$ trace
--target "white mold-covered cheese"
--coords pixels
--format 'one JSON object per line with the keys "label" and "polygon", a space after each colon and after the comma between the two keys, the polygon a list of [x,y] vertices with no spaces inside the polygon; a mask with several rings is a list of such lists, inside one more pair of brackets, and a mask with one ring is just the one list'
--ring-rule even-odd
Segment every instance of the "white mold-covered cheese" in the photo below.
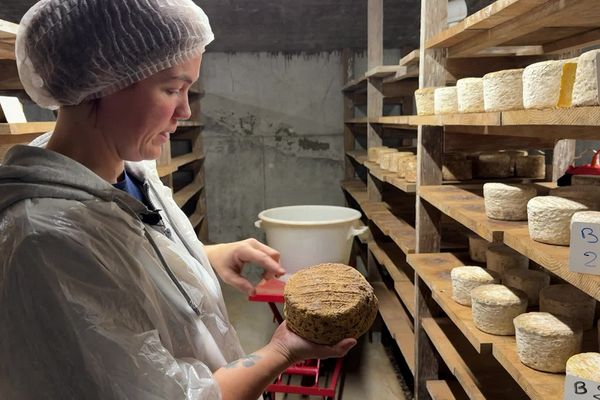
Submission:
{"label": "white mold-covered cheese", "polygon": [[544,178],[546,170],[545,161],[545,155],[532,155],[530,156],[517,156],[515,159],[515,171],[517,177],[532,178]]}
{"label": "white mold-covered cheese", "polygon": [[539,296],[541,290],[549,286],[550,282],[550,276],[542,271],[523,269],[513,268],[505,270],[503,281],[505,285],[522,290],[527,296],[529,305],[534,306],[539,305]]}
{"label": "white mold-covered cheese", "polygon": [[397,153],[397,150],[393,149],[395,150],[391,152],[386,152],[380,155],[380,168],[384,169],[385,170],[390,170],[392,161],[393,155]]}
{"label": "white mold-covered cheese", "polygon": [[583,185],[600,186],[600,175],[573,175],[571,178],[571,185],[576,186]]}
{"label": "white mold-covered cheese", "polygon": [[[406,160],[403,164],[403,166],[404,178],[407,182],[412,183],[416,182],[417,178],[417,160],[416,155],[412,157],[406,158]],[[402,175],[402,171],[398,173]]]}
{"label": "white mold-covered cheese", "polygon": [[377,155],[377,158],[375,162],[380,166],[382,165],[384,155],[397,152],[397,149],[393,148],[383,148],[378,151],[376,157]]}
{"label": "white mold-covered cheese", "polygon": [[483,187],[485,209],[487,217],[492,219],[516,221],[527,220],[527,205],[528,201],[537,195],[536,189],[532,186],[518,184],[486,183]]}
{"label": "white mold-covered cheese", "polygon": [[435,114],[449,114],[458,113],[458,107],[457,92],[456,87],[445,87],[441,88],[437,88],[434,93],[434,108]]}
{"label": "white mold-covered cheese", "polygon": [[486,263],[487,269],[496,272],[502,277],[503,277],[506,270],[511,269],[516,269],[527,270],[529,265],[529,259],[523,255],[520,254],[503,244],[492,244],[487,248],[486,255]]}
{"label": "white mold-covered cheese", "polygon": [[473,178],[472,171],[472,161],[465,158],[446,156],[444,156],[442,171],[442,176],[444,181],[465,180],[469,180]]}
{"label": "white mold-covered cheese", "polygon": [[457,90],[458,110],[461,113],[467,113],[484,112],[483,87],[483,78],[464,78],[458,80],[456,86]]}
{"label": "white mold-covered cheese", "polygon": [[471,291],[472,307],[472,315],[475,326],[484,332],[496,335],[514,335],[515,331],[513,319],[527,310],[527,295],[520,290],[496,284],[480,285]]}
{"label": "white mold-covered cheese", "polygon": [[528,225],[530,237],[534,240],[539,242],[558,245],[569,245],[570,239],[570,221],[573,214],[579,211],[586,211],[588,207],[578,202],[560,197],[550,196],[539,196],[530,200],[527,206],[528,214]]}
{"label": "white mold-covered cheese", "polygon": [[523,74],[523,104],[526,109],[534,109],[555,108],[559,101],[561,85],[561,78],[563,70],[563,66],[568,60],[552,60],[535,63],[530,65],[525,68]]}
{"label": "white mold-covered cheese", "polygon": [[417,115],[434,115],[434,97],[435,87],[430,87],[419,89],[415,91],[415,100],[417,112]]}
{"label": "white mold-covered cheese", "polygon": [[367,157],[368,161],[375,162],[377,162],[380,152],[384,149],[389,149],[389,147],[385,146],[374,146],[368,148]]}
{"label": "white mold-covered cheese", "polygon": [[600,224],[600,212],[596,211],[581,211],[581,212],[574,213],[571,220],[571,224],[579,222],[590,223]]}
{"label": "white mold-covered cheese", "polygon": [[573,106],[593,106],[600,105],[600,100],[598,97],[598,93],[597,58],[600,54],[600,49],[589,51],[580,55],[577,62],[577,66],[575,83],[573,88],[572,103]]}
{"label": "white mold-covered cheese", "polygon": [[600,210],[600,187],[596,186],[582,186],[565,186],[551,189],[549,193],[552,196],[560,197],[572,200],[580,203],[586,206],[591,210]]}
{"label": "white mold-covered cheese", "polygon": [[572,356],[580,352],[582,341],[582,332],[581,325],[574,321],[557,317],[545,312],[532,312],[519,315],[514,319],[517,350],[520,361],[524,364],[536,370],[555,373],[564,372],[567,360]]}
{"label": "white mold-covered cheese", "polygon": [[588,352],[574,355],[567,360],[566,367],[566,374],[582,379],[594,382],[600,382],[600,353]]}
{"label": "white mold-covered cheese", "polygon": [[540,311],[547,312],[555,315],[573,319],[579,321],[582,325],[583,329],[587,330],[593,327],[596,303],[595,299],[582,292],[582,291],[569,284],[558,284],[549,286],[541,290],[540,295]]}
{"label": "white mold-covered cheese", "polygon": [[486,262],[486,255],[487,249],[491,243],[486,240],[482,238],[477,235],[470,234],[468,236],[469,250],[469,254],[470,258],[474,261],[481,262]]}
{"label": "white mold-covered cheese", "polygon": [[391,154],[390,167],[390,171],[394,172],[398,172],[400,171],[401,159],[405,157],[411,157],[415,155],[411,152],[399,151],[400,152],[393,153]]}
{"label": "white mold-covered cheese", "polygon": [[476,164],[477,176],[483,178],[503,178],[512,176],[513,171],[511,157],[507,154],[500,153],[490,154],[483,153],[478,156]]}
{"label": "white mold-covered cheese", "polygon": [[523,69],[514,69],[495,72],[487,74],[483,77],[484,108],[486,112],[516,110],[523,109],[523,88],[522,81]]}
{"label": "white mold-covered cheese", "polygon": [[453,300],[460,304],[467,306],[471,306],[471,291],[478,286],[489,284],[500,283],[498,275],[493,272],[477,266],[463,266],[454,268],[451,271],[452,289],[452,296]]}

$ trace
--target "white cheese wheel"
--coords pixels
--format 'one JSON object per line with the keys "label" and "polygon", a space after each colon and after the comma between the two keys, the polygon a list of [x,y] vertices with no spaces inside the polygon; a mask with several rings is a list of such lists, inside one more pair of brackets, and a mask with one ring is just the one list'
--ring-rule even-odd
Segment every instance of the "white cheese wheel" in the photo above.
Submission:
{"label": "white cheese wheel", "polygon": [[534,109],[555,108],[559,101],[561,85],[561,78],[563,70],[563,65],[569,60],[551,60],[532,64],[526,67],[523,72],[523,104],[526,109]]}
{"label": "white cheese wheel", "polygon": [[374,146],[368,148],[367,157],[368,161],[375,162],[377,162],[379,155],[380,151],[384,149],[388,149],[390,147],[384,146]]}
{"label": "white cheese wheel", "polygon": [[600,186],[600,175],[573,175],[571,178],[571,185],[575,186],[584,185]]}
{"label": "white cheese wheel", "polygon": [[475,288],[482,285],[497,283],[501,283],[497,274],[491,271],[488,271],[481,267],[475,266],[462,266],[451,269],[452,291],[452,297],[455,302],[467,306],[471,306],[471,291]]}
{"label": "white cheese wheel", "polygon": [[526,294],[520,290],[496,284],[488,284],[476,287],[471,292],[473,321],[476,327],[484,332],[496,335],[514,335],[515,331],[513,319],[519,315],[526,312],[528,303]]}
{"label": "white cheese wheel", "polygon": [[560,197],[572,200],[580,203],[586,206],[591,210],[600,210],[600,187],[594,186],[562,186],[564,187],[553,188],[548,192],[552,196]]}
{"label": "white cheese wheel", "polygon": [[442,174],[443,180],[447,181],[462,180],[469,180],[473,178],[472,171],[472,161],[465,158],[458,158],[444,157],[443,165],[442,170]]}
{"label": "white cheese wheel", "polygon": [[434,115],[434,97],[435,87],[429,87],[427,88],[422,88],[415,91],[415,100],[417,112],[417,115]]}
{"label": "white cheese wheel", "polygon": [[391,172],[398,172],[400,171],[401,159],[404,157],[411,157],[415,155],[411,152],[400,151],[395,153],[391,153],[390,168],[389,168]]}
{"label": "white cheese wheel", "polygon": [[486,74],[483,78],[484,108],[486,112],[516,110],[523,109],[523,88],[522,81],[523,69],[513,69],[511,70],[505,70]]}
{"label": "white cheese wheel", "polygon": [[527,203],[538,194],[536,190],[533,186],[519,184],[485,183],[483,187],[485,209],[486,215],[489,218],[500,220],[518,221],[527,220]]}
{"label": "white cheese wheel", "polygon": [[533,155],[529,156],[517,156],[515,159],[515,171],[517,177],[534,178],[541,178],[545,177],[546,168],[544,155]]}
{"label": "white cheese wheel", "polygon": [[[417,159],[415,155],[414,157],[410,157],[405,159],[407,160],[403,162],[403,166],[404,178],[407,182],[412,183],[416,182],[417,178]],[[401,173],[403,172],[398,172]]]}
{"label": "white cheese wheel", "polygon": [[573,215],[571,220],[571,224],[578,222],[592,223],[596,223],[596,224],[600,223],[600,212],[596,211],[580,211],[582,212],[577,212]]}
{"label": "white cheese wheel", "polygon": [[594,382],[600,382],[600,353],[588,352],[574,355],[567,360],[566,367],[566,374],[582,379]]}
{"label": "white cheese wheel", "polygon": [[540,291],[550,285],[550,276],[542,271],[514,268],[513,268],[505,270],[503,282],[507,286],[516,288],[527,294],[529,306],[535,306],[539,304]]}
{"label": "white cheese wheel", "polygon": [[477,235],[469,234],[468,237],[469,250],[469,254],[470,258],[474,261],[481,262],[486,262],[486,255],[487,249],[491,243]]}
{"label": "white cheese wheel", "polygon": [[550,196],[539,196],[530,200],[527,206],[528,214],[528,226],[531,239],[543,243],[559,245],[569,245],[570,239],[570,221],[573,214],[579,211],[586,211],[588,207],[578,202],[560,197]]}
{"label": "white cheese wheel", "polygon": [[380,167],[383,161],[383,157],[384,155],[397,152],[397,149],[393,148],[383,148],[378,151],[376,156],[377,156],[376,162]]}
{"label": "white cheese wheel", "polygon": [[512,176],[513,171],[511,159],[508,154],[496,153],[494,154],[481,154],[477,157],[476,168],[478,177],[485,178],[503,178]]}
{"label": "white cheese wheel", "polygon": [[464,78],[458,80],[456,86],[457,90],[458,110],[461,113],[465,113],[484,112],[483,87],[483,78]]}
{"label": "white cheese wheel", "polygon": [[458,113],[458,107],[457,92],[456,87],[444,87],[440,88],[437,88],[434,93],[434,108],[435,114],[449,114]]}
{"label": "white cheese wheel", "polygon": [[540,371],[557,373],[565,371],[566,363],[570,357],[580,352],[583,337],[581,326],[578,322],[556,317],[551,314],[543,312],[530,312],[518,316],[514,319],[517,351],[520,360],[523,364]]}
{"label": "white cheese wheel", "polygon": [[397,153],[397,149],[392,149],[395,151],[382,153],[380,156],[380,165],[379,163],[380,168],[386,170],[390,170],[391,168],[391,164],[393,156],[393,155]]}
{"label": "white cheese wheel", "polygon": [[549,286],[541,290],[540,295],[540,311],[551,313],[554,315],[573,319],[580,322],[584,330],[593,328],[596,304],[596,300],[570,284],[558,284]]}
{"label": "white cheese wheel", "polygon": [[503,277],[506,270],[511,269],[516,269],[527,270],[529,265],[529,259],[525,256],[515,251],[503,244],[491,244],[486,251],[486,265],[487,269],[496,272],[502,277]]}
{"label": "white cheese wheel", "polygon": [[600,50],[596,49],[584,53],[580,55],[577,61],[576,77],[573,89],[572,102],[572,106],[593,106],[600,105],[600,102],[598,96],[598,81],[596,60],[598,55],[600,54]]}

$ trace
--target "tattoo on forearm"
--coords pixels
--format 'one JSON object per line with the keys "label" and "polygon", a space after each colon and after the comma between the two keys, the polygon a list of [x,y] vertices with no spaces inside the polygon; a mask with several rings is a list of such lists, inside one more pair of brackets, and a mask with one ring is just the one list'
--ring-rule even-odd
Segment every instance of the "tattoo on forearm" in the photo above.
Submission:
{"label": "tattoo on forearm", "polygon": [[255,354],[249,354],[251,355],[244,356],[239,359],[232,362],[226,365],[225,368],[229,369],[238,367],[240,366],[248,368],[251,367],[255,365],[257,361],[261,359],[261,357]]}

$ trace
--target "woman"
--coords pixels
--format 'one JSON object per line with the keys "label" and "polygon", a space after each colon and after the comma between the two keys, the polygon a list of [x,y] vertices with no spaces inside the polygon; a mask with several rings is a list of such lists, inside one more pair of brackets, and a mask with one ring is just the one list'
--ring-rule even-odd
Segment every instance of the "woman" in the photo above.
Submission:
{"label": "woman", "polygon": [[0,171],[0,277],[0,395],[9,399],[256,399],[271,381],[290,364],[307,358],[343,356],[357,341],[348,338],[333,346],[321,346],[305,341],[281,325],[267,346],[245,357],[228,317],[214,270],[226,282],[250,294],[254,287],[239,274],[247,261],[263,266],[267,278],[284,273],[276,251],[254,240],[204,247],[197,239],[190,224],[156,174],[154,162],[178,121],[191,117],[186,92],[199,75],[202,52],[213,37],[206,15],[190,0],[42,0],[24,15],[17,37],[17,61],[21,80],[31,98],[43,107],[59,109],[56,129],[29,146],[15,146],[6,156]]}

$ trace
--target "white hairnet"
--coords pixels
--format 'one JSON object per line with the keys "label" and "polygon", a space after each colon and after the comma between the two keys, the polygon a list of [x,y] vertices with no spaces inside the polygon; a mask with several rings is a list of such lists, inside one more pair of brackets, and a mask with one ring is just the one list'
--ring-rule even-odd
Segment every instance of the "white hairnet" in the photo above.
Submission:
{"label": "white hairnet", "polygon": [[206,45],[215,39],[206,14],[191,0],[42,0],[35,4],[22,18],[16,39],[16,57],[20,78],[27,93],[40,106],[53,109],[66,105],[74,105],[111,94],[153,74],[186,61],[202,53]]}

